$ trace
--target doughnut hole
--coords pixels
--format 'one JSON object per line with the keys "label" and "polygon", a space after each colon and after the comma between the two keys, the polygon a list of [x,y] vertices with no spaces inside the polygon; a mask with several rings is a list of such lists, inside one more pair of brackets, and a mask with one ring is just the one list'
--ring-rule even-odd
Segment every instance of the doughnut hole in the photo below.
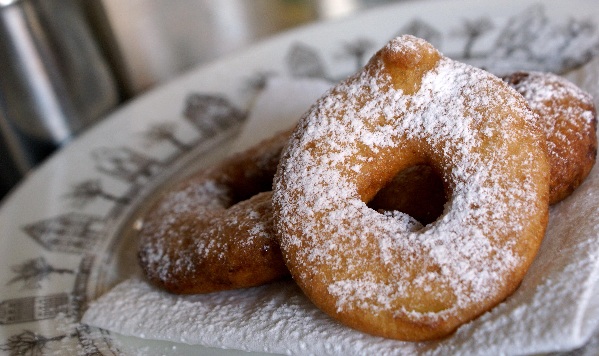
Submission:
{"label": "doughnut hole", "polygon": [[[248,199],[260,193],[267,192],[272,190],[272,184],[276,170],[276,163],[274,164],[268,164],[263,167],[252,167],[247,169],[239,169],[232,175],[228,177],[229,182],[227,184],[229,190],[230,204],[232,206]],[[278,162],[278,154],[276,158]],[[253,165],[256,163],[250,163]]]}
{"label": "doughnut hole", "polygon": [[230,207],[239,203],[247,200],[260,193],[268,192],[272,190],[272,185],[280,157],[282,149],[289,135],[289,132],[282,132],[265,141],[245,152],[232,157],[226,164],[217,168],[214,179],[217,184],[225,188],[227,192],[228,203],[225,207]]}
{"label": "doughnut hole", "polygon": [[439,218],[443,212],[447,198],[442,177],[431,166],[425,165],[417,165],[408,168],[402,171],[398,174],[384,187],[380,190],[377,194],[367,205],[372,209],[382,213],[388,211],[399,211],[407,214],[411,216],[423,225],[430,224]]}

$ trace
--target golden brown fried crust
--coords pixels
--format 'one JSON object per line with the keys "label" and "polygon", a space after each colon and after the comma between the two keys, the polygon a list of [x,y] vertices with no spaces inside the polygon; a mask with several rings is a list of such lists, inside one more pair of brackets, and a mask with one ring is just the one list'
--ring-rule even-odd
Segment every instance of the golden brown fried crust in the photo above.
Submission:
{"label": "golden brown fried crust", "polygon": [[[533,116],[524,99],[499,79],[485,72],[442,57],[429,43],[411,36],[403,36],[393,40],[374,56],[364,70],[340,83],[317,102],[301,120],[284,151],[275,177],[273,199],[275,227],[280,239],[281,251],[295,281],[316,306],[342,323],[365,332],[385,337],[414,341],[441,338],[501,302],[517,288],[536,254],[545,232],[548,217],[549,167],[542,137],[529,123]],[[442,217],[421,229],[404,215],[378,215],[365,205],[404,169],[421,165],[429,166],[442,177],[449,199]]]}
{"label": "golden brown fried crust", "polygon": [[283,261],[278,244],[274,237],[272,222],[271,187],[280,153],[290,133],[284,132],[246,151],[232,157],[215,167],[200,171],[165,192],[145,217],[140,233],[139,262],[147,278],[154,284],[170,292],[182,294],[204,293],[255,286],[270,282],[289,275]]}
{"label": "golden brown fried crust", "polygon": [[551,73],[531,72],[516,72],[503,79],[525,97],[531,108],[537,115],[536,125],[545,133],[551,169],[550,196],[550,203],[554,204],[566,198],[583,182],[590,172],[596,160],[597,148],[597,122],[595,105],[591,96],[567,80]]}

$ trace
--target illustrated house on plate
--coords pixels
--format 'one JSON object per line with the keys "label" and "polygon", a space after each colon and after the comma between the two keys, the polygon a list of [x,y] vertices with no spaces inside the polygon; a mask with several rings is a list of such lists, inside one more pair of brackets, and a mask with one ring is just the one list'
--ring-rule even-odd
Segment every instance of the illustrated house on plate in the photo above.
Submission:
{"label": "illustrated house on plate", "polygon": [[103,236],[104,223],[102,218],[78,213],[69,213],[28,225],[23,228],[25,232],[46,249],[49,251],[79,254],[86,251],[93,251]]}
{"label": "illustrated house on plate", "polygon": [[183,114],[188,121],[195,127],[203,138],[211,137],[224,130],[240,122],[244,121],[246,117],[246,113],[238,109],[234,106],[225,98],[213,95],[197,94],[192,94],[187,97]]}
{"label": "illustrated house on plate", "polygon": [[0,303],[0,325],[13,324],[41,320],[55,318],[60,312],[69,315],[72,313],[74,305],[72,304],[70,295],[66,293],[59,293],[46,296],[38,296],[10,299]]}

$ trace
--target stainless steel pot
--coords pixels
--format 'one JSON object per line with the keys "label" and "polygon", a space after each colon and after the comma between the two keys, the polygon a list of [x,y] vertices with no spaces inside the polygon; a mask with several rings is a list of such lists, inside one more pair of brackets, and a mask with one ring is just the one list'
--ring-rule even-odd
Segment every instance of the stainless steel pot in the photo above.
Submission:
{"label": "stainless steel pot", "polygon": [[119,94],[111,71],[99,49],[78,2],[73,0],[0,0],[0,195],[16,182],[28,171],[52,152],[118,104]]}

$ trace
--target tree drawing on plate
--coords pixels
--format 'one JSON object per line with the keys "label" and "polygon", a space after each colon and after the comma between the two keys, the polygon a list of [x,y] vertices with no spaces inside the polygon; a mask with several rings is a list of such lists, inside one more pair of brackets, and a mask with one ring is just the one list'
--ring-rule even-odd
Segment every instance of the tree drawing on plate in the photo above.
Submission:
{"label": "tree drawing on plate", "polygon": [[6,343],[0,345],[0,350],[8,352],[11,356],[31,355],[32,356],[43,355],[49,343],[59,341],[67,337],[67,335],[61,335],[53,337],[46,337],[29,330],[25,330],[21,333],[10,337]]}
{"label": "tree drawing on plate", "polygon": [[71,192],[65,195],[65,197],[71,200],[74,206],[79,207],[83,207],[95,199],[100,198],[118,204],[128,204],[130,200],[129,198],[116,196],[104,190],[99,179],[89,179],[76,184],[71,187]]}
{"label": "tree drawing on plate", "polygon": [[[72,354],[73,350],[69,352],[61,345],[64,343],[69,343],[79,351],[75,354],[86,355],[121,355],[122,353],[116,345],[112,344],[110,337],[107,331],[94,329],[84,324],[74,324],[67,326],[68,330],[62,330],[58,336],[48,337],[34,331],[26,329],[20,333],[9,337],[6,343],[0,345],[0,351],[5,351],[12,356],[39,356],[49,354]],[[73,340],[79,344],[74,344]]]}
{"label": "tree drawing on plate", "polygon": [[473,54],[472,51],[475,44],[482,36],[490,31],[494,28],[494,24],[489,18],[485,17],[470,20],[466,19],[462,21],[462,27],[456,31],[456,34],[460,35],[466,39],[462,52],[461,56],[465,59],[471,58]]}
{"label": "tree drawing on plate", "polygon": [[[506,24],[499,27],[491,18],[483,16],[478,18],[463,19],[459,27],[442,32],[426,21],[416,18],[400,29],[395,35],[410,34],[424,39],[443,51],[442,44],[446,36],[458,40],[463,44],[446,54],[451,57],[490,71],[498,75],[502,75],[518,70],[531,70],[552,72],[562,74],[587,63],[599,53],[599,32],[595,23],[591,21],[571,18],[564,23],[559,23],[547,16],[543,4],[536,4],[507,20]],[[290,48],[287,54],[286,62],[289,73],[296,77],[315,77],[333,80],[327,74],[322,57],[318,50],[301,43],[295,43]],[[367,46],[368,40],[358,39],[343,45],[346,55],[355,57],[357,66],[362,66],[369,52]],[[474,51],[479,44],[485,44],[485,50]],[[482,43],[489,40],[493,43]]]}
{"label": "tree drawing on plate", "polygon": [[[95,149],[90,153],[95,163],[96,169],[100,172],[125,181],[133,183],[135,182],[146,181],[152,177],[157,173],[161,171],[162,167],[161,163],[157,160],[135,151],[127,147],[104,147]],[[93,189],[93,182],[89,185]],[[108,199],[111,199],[107,196],[102,196]]]}
{"label": "tree drawing on plate", "polygon": [[176,122],[162,122],[150,126],[143,134],[147,144],[152,145],[164,142],[167,142],[171,144],[181,151],[185,152],[190,150],[193,146],[184,142],[177,138],[176,133]]}
{"label": "tree drawing on plate", "polygon": [[481,56],[480,61],[472,63],[487,69],[495,73],[503,74],[508,70],[531,70],[552,72],[560,74],[588,63],[595,55],[599,54],[599,35],[596,25],[590,21],[571,18],[564,22],[556,22],[548,17],[542,4],[536,4],[519,14],[509,19],[505,26],[500,29],[491,50]]}
{"label": "tree drawing on plate", "polygon": [[398,35],[404,34],[408,34],[424,39],[435,47],[437,48],[441,48],[442,42],[443,37],[441,32],[431,25],[424,21],[420,19],[414,19],[399,31]]}
{"label": "tree drawing on plate", "polygon": [[[286,57],[287,67],[291,75],[295,77],[321,78],[326,80],[335,81],[337,80],[331,77],[326,70],[323,59],[316,49],[301,43],[296,43],[290,49]],[[371,51],[375,44],[372,40],[365,38],[358,38],[351,41],[347,42],[342,46],[342,50],[339,56],[341,58],[350,58],[355,62],[354,71],[358,70],[363,66],[370,55]]]}
{"label": "tree drawing on plate", "polygon": [[40,288],[43,280],[48,278],[53,274],[75,274],[73,270],[62,268],[58,268],[51,265],[46,261],[44,257],[38,257],[26,261],[20,264],[12,266],[11,271],[16,275],[6,284],[9,285],[19,282],[23,284],[23,288],[30,289]]}

